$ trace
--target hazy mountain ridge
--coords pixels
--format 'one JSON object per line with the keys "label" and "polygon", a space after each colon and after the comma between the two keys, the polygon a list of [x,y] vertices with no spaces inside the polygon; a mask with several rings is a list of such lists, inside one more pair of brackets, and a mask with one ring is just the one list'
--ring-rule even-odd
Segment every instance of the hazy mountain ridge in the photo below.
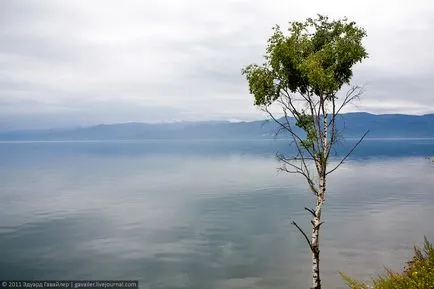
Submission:
{"label": "hazy mountain ridge", "polygon": [[[82,128],[57,130],[22,131],[0,132],[0,140],[4,141],[25,140],[106,140],[163,139],[190,139],[194,138],[205,139],[273,138],[277,129],[278,125],[271,120],[267,121],[260,121],[240,122],[218,121],[194,122],[164,123],[153,124],[136,122],[119,124],[103,124]],[[387,114],[377,115],[366,113],[347,113],[338,118],[337,125],[344,137],[359,137],[364,131],[369,130],[368,138],[434,138],[434,114],[419,115]]]}

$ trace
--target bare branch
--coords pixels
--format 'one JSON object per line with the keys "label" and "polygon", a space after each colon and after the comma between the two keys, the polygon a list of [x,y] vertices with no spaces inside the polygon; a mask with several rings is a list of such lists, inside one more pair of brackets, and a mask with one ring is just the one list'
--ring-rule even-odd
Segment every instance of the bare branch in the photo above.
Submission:
{"label": "bare branch", "polygon": [[306,207],[304,209],[311,213],[314,217],[317,217],[316,213],[311,209],[310,209]]}
{"label": "bare branch", "polygon": [[306,240],[311,250],[313,251],[312,245],[311,242],[306,234],[298,224],[294,221],[292,221],[291,224],[292,224],[299,230]]}
{"label": "bare branch", "polygon": [[320,222],[316,227],[315,225],[313,229],[315,230],[319,229],[321,225],[325,223],[325,221]]}
{"label": "bare branch", "polygon": [[[317,104],[319,107],[319,101],[316,103],[312,100],[310,91],[307,95],[308,99],[309,107],[311,114],[314,118],[314,124],[316,128],[316,132],[318,136],[319,136],[320,129],[318,115],[315,115],[316,108]],[[320,149],[320,141],[319,137],[316,137],[316,141],[317,151],[319,147]],[[318,174],[320,172],[319,168],[320,167],[316,166]]]}
{"label": "bare branch", "polygon": [[[284,165],[288,165],[292,167],[295,171],[301,173],[299,174],[303,174],[303,170],[302,167],[296,165],[290,161],[286,159],[283,155],[277,154],[276,153],[276,157],[279,161],[284,163]],[[286,167],[283,167],[283,170],[287,171]]]}
{"label": "bare branch", "polygon": [[[319,170],[317,163],[317,159],[314,155],[309,149],[305,148],[304,149],[309,155],[311,157],[306,157],[303,152],[303,150],[300,146],[298,142],[302,141],[300,137],[292,130],[292,127],[289,119],[286,110],[292,111],[292,109],[295,110],[293,114],[296,116],[298,112],[296,112],[296,108],[290,103],[290,107],[289,108],[282,98],[277,101],[282,104],[283,108],[284,118],[286,123],[283,123],[276,119],[272,113],[265,107],[265,110],[270,116],[274,121],[280,125],[279,131],[284,130],[288,131],[292,137],[298,153],[295,157],[291,158],[287,158],[282,155],[277,155],[278,159],[287,165],[291,166],[294,170],[289,170],[285,167],[281,168],[281,170],[286,172],[293,173],[298,173],[304,176],[309,185],[312,192],[316,195],[318,195],[318,190],[313,180],[310,175],[310,171],[307,165],[307,160],[313,160],[316,166],[317,170]],[[302,166],[297,166],[290,162],[294,161],[299,160]]]}
{"label": "bare branch", "polygon": [[335,142],[336,127],[335,123],[336,113],[336,107],[335,96],[332,96],[332,114],[330,122],[328,125],[329,127],[331,124],[331,132],[330,141],[327,148],[326,149],[326,159],[328,160],[330,153],[331,149],[332,149]]}
{"label": "bare branch", "polygon": [[342,103],[337,110],[335,114],[335,115],[339,114],[343,107],[355,99],[359,98],[363,93],[364,91],[362,86],[358,86],[357,85],[353,86],[347,91],[344,99]]}
{"label": "bare branch", "polygon": [[[293,114],[297,121],[298,121],[300,117],[300,113],[297,110],[292,103],[291,99],[289,96],[287,97],[290,107],[284,102],[282,98],[279,99],[280,104],[283,106],[283,111],[285,118],[287,124],[289,128],[291,127],[286,110],[288,110]],[[300,153],[301,161],[304,167],[306,174],[307,174],[306,178],[308,182],[312,182],[310,175],[309,170],[306,165],[305,158],[301,152],[301,148],[300,148],[296,139],[294,137],[294,141],[297,147],[297,149]],[[318,160],[315,155],[316,148],[313,145],[312,152],[307,148],[306,147],[304,148],[309,154],[314,162],[318,173],[320,172],[319,167],[317,162]],[[298,141],[302,142],[301,141],[300,137],[297,136]],[[317,149],[320,145],[318,144],[317,144]],[[312,103],[308,101],[310,105]],[[313,191],[316,193],[316,190]],[[317,138],[317,142],[318,143],[318,139]]]}
{"label": "bare branch", "polygon": [[[320,131],[319,120],[317,117],[319,113],[315,113],[316,111],[316,107],[319,106],[320,101],[316,101],[316,103],[312,97],[310,97],[314,94],[310,91],[306,91],[308,92],[304,93],[299,90],[297,90],[297,91],[302,98],[301,101],[305,100],[304,101],[304,103],[308,105],[308,110],[309,108],[310,113],[314,118],[314,123],[316,132],[319,136]],[[320,145],[319,138],[316,138],[315,141],[313,151],[317,151],[320,147]],[[293,98],[289,99],[291,106],[292,104]],[[315,147],[316,144],[316,149]],[[317,169],[318,171],[318,166]]]}
{"label": "bare branch", "polygon": [[[300,158],[301,164],[304,166],[298,166],[292,163],[291,164],[291,160],[297,160],[297,157],[293,157],[292,159],[288,159],[282,155],[277,154],[277,156],[278,160],[284,163],[284,167],[280,168],[280,170],[290,173],[297,173],[305,177],[306,180],[312,192],[317,196],[318,196],[319,192],[315,184],[315,183],[311,177],[304,158]],[[285,165],[287,165],[291,166],[291,167],[296,170],[288,170]]]}
{"label": "bare branch", "polygon": [[[264,110],[280,127],[281,130],[285,130],[290,133],[290,134],[293,138],[296,145],[298,151],[300,155],[303,155],[303,150],[298,146],[298,142],[300,142],[302,141],[300,137],[293,131],[286,114],[286,118],[285,116],[286,121],[286,125],[278,120],[268,109],[269,108],[265,107]],[[308,149],[305,149],[306,152],[313,158],[314,158],[314,156],[312,152]]]}
{"label": "bare branch", "polygon": [[299,175],[299,171],[295,170],[289,170],[285,167],[281,167],[277,168],[279,171],[282,171],[287,173],[296,174],[298,173]]}
{"label": "bare branch", "polygon": [[326,175],[330,174],[331,173],[337,169],[348,157],[357,147],[359,145],[369,132],[369,130],[364,133],[364,134],[359,140],[353,147],[337,165],[331,170],[326,173]]}

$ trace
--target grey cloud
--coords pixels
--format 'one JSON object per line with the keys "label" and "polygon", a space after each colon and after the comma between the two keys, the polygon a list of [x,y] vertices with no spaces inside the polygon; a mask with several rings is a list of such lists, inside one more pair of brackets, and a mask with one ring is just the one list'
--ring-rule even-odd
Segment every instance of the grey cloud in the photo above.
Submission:
{"label": "grey cloud", "polygon": [[60,125],[83,125],[104,122],[187,120],[224,119],[250,120],[266,117],[254,108],[245,81],[240,72],[244,65],[254,62],[261,63],[267,39],[275,23],[284,26],[289,20],[301,20],[320,12],[335,17],[347,16],[368,30],[367,47],[371,58],[357,67],[354,74],[354,83],[366,84],[366,92],[361,101],[348,109],[375,112],[419,113],[434,112],[434,99],[431,94],[434,89],[434,41],[427,36],[434,27],[434,4],[424,0],[410,5],[405,1],[394,2],[393,6],[375,1],[365,1],[362,7],[355,9],[352,4],[333,1],[310,0],[302,3],[279,0],[270,5],[262,1],[230,0],[216,1],[127,1],[121,5],[115,1],[55,1],[49,0],[31,1],[0,1],[0,88],[1,122],[17,127]]}

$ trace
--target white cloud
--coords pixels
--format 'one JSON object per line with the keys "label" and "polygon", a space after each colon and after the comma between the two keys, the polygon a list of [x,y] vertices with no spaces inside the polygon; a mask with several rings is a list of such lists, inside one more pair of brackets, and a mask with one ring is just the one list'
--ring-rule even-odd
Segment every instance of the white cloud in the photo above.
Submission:
{"label": "white cloud", "polygon": [[240,73],[241,67],[252,62],[261,62],[267,40],[275,24],[285,25],[290,20],[300,20],[321,13],[334,18],[346,16],[368,30],[366,44],[371,59],[356,67],[354,80],[360,83],[368,83],[367,90],[359,108],[374,112],[382,111],[416,113],[434,112],[434,98],[430,96],[434,88],[434,55],[434,41],[428,36],[434,27],[434,5],[429,1],[399,1],[391,2],[367,1],[356,3],[349,1],[273,1],[272,5],[262,1],[233,0],[211,1],[125,1],[121,3],[114,1],[31,1],[18,0],[0,2],[0,101],[3,110],[0,120],[28,125],[42,123],[41,116],[50,115],[50,124],[62,125],[125,121],[150,121],[216,119],[252,119],[265,117],[253,107],[246,83]]}

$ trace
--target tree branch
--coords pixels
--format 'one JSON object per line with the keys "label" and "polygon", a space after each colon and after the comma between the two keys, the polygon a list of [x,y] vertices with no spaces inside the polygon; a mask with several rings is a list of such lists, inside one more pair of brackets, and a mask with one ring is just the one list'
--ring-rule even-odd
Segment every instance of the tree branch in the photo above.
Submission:
{"label": "tree branch", "polygon": [[[285,157],[282,155],[277,155],[278,159],[285,164],[290,166],[295,170],[291,170],[284,167],[280,168],[280,170],[290,173],[298,173],[304,176],[307,181],[312,192],[317,196],[319,192],[313,180],[310,175],[310,171],[307,165],[307,160],[313,160],[316,166],[318,172],[319,169],[317,162],[318,160],[313,153],[309,149],[300,147],[299,142],[302,142],[301,138],[293,131],[287,112],[288,109],[294,116],[296,118],[299,114],[295,107],[290,103],[290,108],[281,97],[278,102],[282,104],[283,109],[284,117],[286,124],[280,121],[269,111],[267,105],[262,109],[280,126],[276,134],[283,130],[289,132],[297,149],[298,154],[294,157],[290,159]],[[300,160],[301,165],[299,166],[294,165],[291,161],[295,161]],[[304,154],[305,151],[310,157],[306,157]],[[289,95],[287,97],[289,100]]]}
{"label": "tree branch", "polygon": [[317,217],[316,213],[311,209],[310,209],[306,207],[304,209],[311,213],[313,216],[313,217]]}
{"label": "tree branch", "polygon": [[369,132],[369,130],[367,130],[364,134],[359,140],[353,147],[337,165],[331,170],[326,173],[326,175],[330,174],[331,173],[337,169],[348,157],[357,147],[359,145]]}
{"label": "tree branch", "polygon": [[331,149],[332,149],[335,142],[336,126],[335,120],[336,116],[336,108],[335,97],[333,94],[332,98],[331,103],[332,101],[332,114],[330,122],[328,125],[329,127],[331,124],[331,132],[330,141],[327,148],[326,155],[326,159],[328,160],[330,153]]}
{"label": "tree branch", "polygon": [[346,93],[344,100],[337,110],[335,114],[335,115],[339,114],[343,107],[349,103],[353,100],[359,98],[362,93],[363,95],[363,88],[364,87],[355,85],[356,86],[352,86]]}
{"label": "tree branch", "polygon": [[[274,115],[269,111],[267,107],[265,107],[264,110],[280,127],[281,130],[285,130],[290,133],[291,137],[292,136],[297,147],[297,149],[301,157],[303,154],[303,150],[298,146],[298,142],[300,142],[302,141],[300,137],[293,131],[286,114],[284,110],[284,112],[287,126],[274,117]],[[314,155],[313,154],[309,149],[305,149],[305,151],[309,154],[311,158],[315,159]]]}
{"label": "tree branch", "polygon": [[317,226],[312,227],[314,228],[312,229],[315,230],[319,229],[321,225],[325,223],[325,221],[320,222]]}
{"label": "tree branch", "polygon": [[[305,177],[306,180],[312,192],[317,196],[318,196],[319,192],[314,182],[310,176],[309,170],[307,167],[305,162],[301,160],[302,165],[306,168],[303,171],[303,167],[298,166],[290,162],[287,158],[282,155],[277,154],[276,157],[277,155],[278,160],[284,163],[284,167],[278,168],[282,171],[284,171],[290,173],[297,173]],[[294,168],[296,170],[288,170],[285,165],[288,165]],[[297,160],[297,156],[292,159]]]}
{"label": "tree branch", "polygon": [[[286,110],[289,110],[293,115],[297,122],[300,118],[300,114],[295,107],[292,102],[291,97],[287,93],[286,97],[290,106],[290,107],[287,105],[281,97],[278,101],[283,107],[283,111],[285,118],[287,124],[290,129],[291,125],[288,119],[288,116]],[[294,141],[300,154],[302,164],[304,165],[305,171],[306,172],[308,176],[307,178],[311,180],[309,173],[309,169],[307,167],[305,160],[305,158],[301,152],[301,150],[297,142],[294,138]],[[314,162],[316,166],[318,172],[319,172],[319,168],[317,164],[317,159],[314,152],[317,150],[313,144],[312,153],[308,148],[304,147],[304,148],[309,154]],[[301,138],[297,136],[298,140],[298,141],[302,142]],[[309,105],[312,106],[312,101],[308,101]],[[301,96],[306,99],[304,95]],[[317,143],[318,141],[318,137],[317,139]]]}
{"label": "tree branch", "polygon": [[306,234],[302,229],[302,228],[298,226],[298,224],[294,221],[292,221],[291,224],[292,224],[299,230],[306,240],[306,241],[308,244],[311,250],[313,251],[312,245],[311,242]]}

